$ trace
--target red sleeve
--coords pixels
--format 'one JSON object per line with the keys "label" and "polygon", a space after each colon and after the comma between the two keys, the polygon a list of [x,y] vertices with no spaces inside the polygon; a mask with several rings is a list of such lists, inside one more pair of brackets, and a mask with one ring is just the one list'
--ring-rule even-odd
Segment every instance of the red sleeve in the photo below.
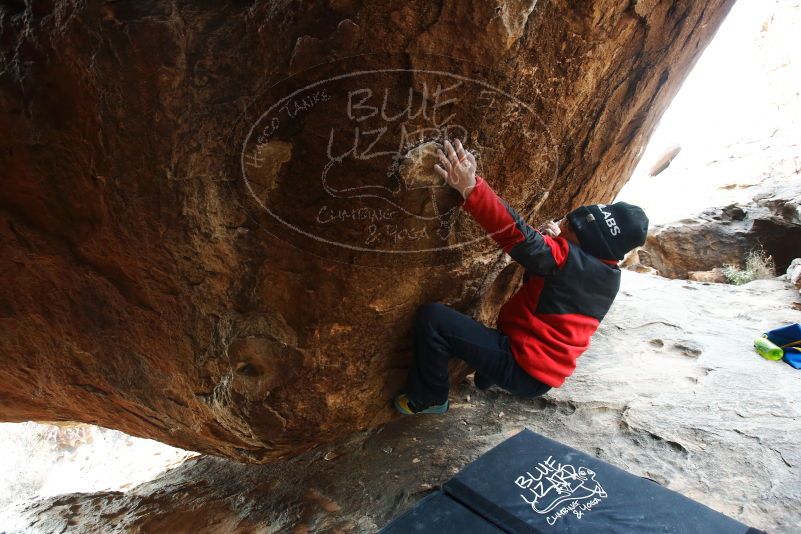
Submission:
{"label": "red sleeve", "polygon": [[541,275],[548,274],[552,269],[561,267],[566,260],[569,248],[566,240],[560,237],[554,238],[544,235],[524,222],[521,216],[495,193],[483,177],[476,175],[476,185],[465,200],[460,201],[460,205],[484,228],[503,250],[529,270]]}

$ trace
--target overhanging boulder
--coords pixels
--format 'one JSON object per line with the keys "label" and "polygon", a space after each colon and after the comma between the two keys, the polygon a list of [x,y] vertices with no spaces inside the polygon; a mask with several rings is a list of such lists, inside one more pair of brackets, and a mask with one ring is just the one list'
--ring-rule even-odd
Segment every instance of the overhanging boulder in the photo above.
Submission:
{"label": "overhanging boulder", "polygon": [[4,3],[0,8],[0,226],[2,249],[0,256],[0,408],[3,420],[70,420],[94,423],[190,449],[257,463],[283,458],[392,418],[388,400],[402,386],[411,352],[410,325],[416,306],[437,299],[491,320],[507,290],[493,288],[494,276],[507,262],[458,207],[453,192],[424,177],[402,181],[399,170],[408,152],[443,135],[462,137],[479,159],[479,170],[501,195],[536,224],[586,202],[610,201],[628,177],[650,132],[734,0],[653,2],[471,2],[361,3],[356,1],[233,3],[212,7],[156,0],[131,3]]}

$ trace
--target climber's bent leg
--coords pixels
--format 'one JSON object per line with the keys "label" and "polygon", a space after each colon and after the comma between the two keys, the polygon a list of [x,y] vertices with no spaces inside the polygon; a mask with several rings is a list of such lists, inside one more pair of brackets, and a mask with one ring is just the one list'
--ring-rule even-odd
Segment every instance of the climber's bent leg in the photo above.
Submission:
{"label": "climber's bent leg", "polygon": [[515,361],[511,351],[508,336],[496,329],[491,328],[441,303],[430,303],[418,308],[414,326],[414,347],[415,357],[410,372],[406,391],[409,399],[415,404],[442,404],[447,400],[449,391],[448,360],[450,356],[458,357],[474,367],[486,387],[497,384],[514,394],[531,397],[543,394],[550,388],[527,374]]}

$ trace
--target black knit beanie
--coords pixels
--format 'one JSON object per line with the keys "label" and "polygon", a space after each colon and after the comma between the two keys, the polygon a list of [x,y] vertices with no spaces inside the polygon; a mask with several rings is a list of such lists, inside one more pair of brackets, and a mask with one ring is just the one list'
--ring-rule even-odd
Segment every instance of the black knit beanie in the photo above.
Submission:
{"label": "black knit beanie", "polygon": [[622,260],[629,251],[645,243],[649,222],[644,212],[640,207],[623,202],[617,202],[610,205],[603,204],[582,206],[570,212],[567,216],[571,227],[579,239],[582,249],[598,258]]}

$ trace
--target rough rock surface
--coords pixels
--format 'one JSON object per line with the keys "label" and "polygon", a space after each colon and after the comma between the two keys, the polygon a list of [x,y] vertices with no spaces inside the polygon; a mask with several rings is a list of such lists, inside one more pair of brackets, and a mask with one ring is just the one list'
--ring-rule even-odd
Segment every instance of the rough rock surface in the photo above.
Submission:
{"label": "rough rock surface", "polygon": [[726,283],[727,281],[723,269],[715,269],[708,271],[689,271],[687,279],[692,281],[716,283]]}
{"label": "rough rock surface", "polygon": [[524,426],[662,484],[740,520],[773,533],[796,532],[801,520],[801,405],[801,373],[782,362],[765,361],[752,350],[752,338],[775,325],[801,321],[801,312],[790,307],[799,296],[787,282],[767,279],[740,286],[686,282],[625,271],[620,294],[574,374],[563,387],[535,400],[513,398],[496,388],[481,393],[465,381],[451,392],[452,409],[443,416],[405,418],[388,423],[377,431],[361,432],[334,446],[323,446],[286,462],[257,467],[208,456],[194,460],[124,494],[116,492],[66,495],[40,501],[18,516],[18,529],[42,532],[372,532],[438,486],[467,463]]}
{"label": "rough rock surface", "polygon": [[501,303],[491,282],[505,262],[485,236],[473,243],[476,225],[456,207],[456,193],[424,181],[400,181],[395,164],[417,145],[445,136],[462,136],[477,152],[480,170],[503,196],[536,224],[585,202],[610,201],[629,175],[643,143],[734,1],[639,1],[402,2],[233,2],[215,5],[159,0],[116,2],[61,1],[0,3],[0,278],[0,412],[5,420],[72,420],[93,423],[190,449],[258,463],[283,458],[391,419],[388,399],[401,387],[410,355],[409,331],[416,306],[436,299],[491,318]]}
{"label": "rough rock surface", "polygon": [[743,267],[748,252],[762,247],[773,258],[776,265],[776,274],[784,273],[793,259],[801,255],[801,180],[796,177],[785,182],[772,182],[764,189],[755,195],[751,203],[740,205],[736,204],[707,210],[696,217],[654,227],[650,231],[645,245],[637,251],[637,258],[629,261],[655,268],[661,276],[687,279],[692,271],[710,271],[728,265]]}
{"label": "rough rock surface", "polygon": [[794,258],[788,267],[786,272],[786,276],[789,282],[792,284],[799,290],[799,294],[801,294],[801,258]]}

